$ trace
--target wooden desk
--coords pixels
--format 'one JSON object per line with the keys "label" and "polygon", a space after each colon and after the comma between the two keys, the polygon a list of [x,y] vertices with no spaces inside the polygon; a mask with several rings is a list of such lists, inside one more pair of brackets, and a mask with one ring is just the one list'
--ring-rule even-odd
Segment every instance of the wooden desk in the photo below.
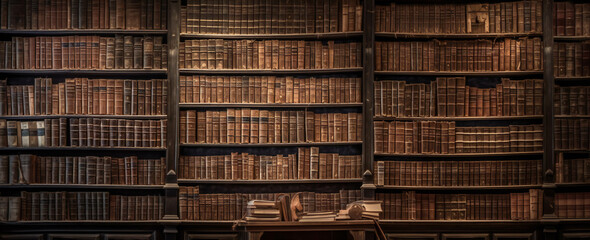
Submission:
{"label": "wooden desk", "polygon": [[265,232],[307,232],[346,231],[350,233],[354,240],[365,240],[365,232],[374,232],[375,230],[373,221],[367,220],[348,220],[346,221],[324,222],[325,223],[317,222],[311,223],[289,222],[244,222],[239,224],[239,226],[246,234],[248,240],[260,240],[262,236]]}

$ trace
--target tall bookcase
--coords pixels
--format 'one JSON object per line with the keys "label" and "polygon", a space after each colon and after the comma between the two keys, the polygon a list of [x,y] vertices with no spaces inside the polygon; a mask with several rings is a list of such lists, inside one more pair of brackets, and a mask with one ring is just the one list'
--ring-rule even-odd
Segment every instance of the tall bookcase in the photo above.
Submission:
{"label": "tall bookcase", "polygon": [[[559,216],[559,209],[568,204],[563,200],[573,193],[587,191],[588,183],[564,180],[563,164],[568,160],[588,157],[588,149],[557,149],[556,144],[556,123],[563,119],[588,119],[587,115],[557,114],[553,104],[557,97],[556,86],[587,86],[588,76],[556,73],[554,67],[559,61],[559,44],[583,44],[589,36],[575,32],[555,35],[553,30],[562,9],[564,20],[568,10],[560,5],[563,1],[543,0],[525,2],[536,3],[535,10],[543,13],[534,31],[469,32],[465,31],[438,33],[417,29],[402,31],[394,24],[384,31],[381,25],[386,16],[396,20],[395,15],[382,15],[384,6],[409,6],[398,13],[409,19],[412,13],[431,13],[431,9],[424,11],[414,6],[448,5],[465,7],[477,1],[458,1],[446,2],[397,0],[393,1],[360,0],[362,22],[360,30],[294,33],[270,28],[270,33],[257,32],[248,22],[257,18],[229,18],[240,14],[227,8],[226,13],[218,6],[231,6],[231,1],[204,1],[168,0],[167,5],[167,29],[158,30],[94,29],[57,29],[53,30],[1,29],[1,40],[8,40],[12,37],[93,35],[111,37],[118,35],[145,36],[162,36],[168,47],[168,68],[159,70],[131,69],[0,69],[0,79],[8,78],[8,85],[32,85],[35,77],[51,77],[56,84],[67,78],[146,79],[167,77],[167,115],[62,115],[0,116],[0,119],[24,121],[52,118],[97,118],[147,120],[166,120],[166,148],[106,147],[60,147],[0,148],[1,155],[34,154],[45,156],[101,156],[151,158],[165,157],[166,172],[163,185],[70,184],[9,184],[0,186],[1,196],[18,196],[21,191],[34,192],[50,191],[89,192],[99,191],[123,195],[158,195],[164,197],[161,220],[132,221],[128,220],[106,221],[25,221],[0,223],[0,239],[123,239],[131,237],[138,239],[240,239],[240,232],[232,227],[234,220],[186,219],[182,214],[183,188],[198,187],[197,196],[230,194],[303,192],[336,193],[340,190],[359,190],[362,199],[378,199],[387,194],[409,194],[464,196],[487,194],[492,195],[528,194],[531,189],[542,192],[542,203],[538,207],[539,219],[490,219],[452,220],[409,218],[380,220],[381,225],[390,239],[585,239],[589,237],[588,219]],[[272,143],[187,142],[181,139],[186,111],[217,112],[244,108],[273,111],[308,111],[316,113],[357,112],[363,120],[359,141],[308,141]],[[430,84],[440,78],[463,78],[469,88],[490,89],[502,83],[501,78],[523,81],[527,79],[542,79],[543,89],[541,103],[533,96],[533,106],[542,106],[542,114],[455,116],[443,116],[435,107],[433,116],[377,114],[376,91],[385,89],[382,82],[399,81],[409,84]],[[375,130],[381,123],[396,121],[406,123],[425,121],[452,122],[459,128],[542,124],[543,149],[501,152],[423,153],[377,152]],[[187,41],[215,41],[211,49],[231,49],[216,43],[279,41],[356,42],[362,56],[362,64],[354,67],[307,69],[279,69],[183,67]],[[500,71],[480,70],[418,71],[376,67],[384,61],[382,54],[384,43],[395,43],[455,42],[459,44],[475,42],[495,43],[505,40],[539,39],[541,43],[533,48],[541,57],[540,67]],[[361,168],[357,175],[343,179],[232,179],[187,177],[183,158],[194,156],[223,155],[243,152],[258,156],[297,155],[298,148],[319,147],[319,152],[361,156]],[[344,103],[273,102],[189,101],[182,99],[188,88],[181,80],[200,76],[227,78],[291,78],[351,77],[360,79],[361,100]],[[460,164],[476,162],[496,163],[510,161],[536,163],[537,182],[524,184],[437,185],[433,184],[380,184],[379,162],[415,162],[416,167],[423,163],[454,162]],[[250,1],[243,5],[272,4],[256,13],[274,12],[290,15],[268,1]],[[197,19],[202,14],[203,23],[193,22],[194,31],[184,31],[183,21],[191,16]],[[394,62],[409,62],[419,51],[411,52],[412,44],[408,44],[409,55],[396,58]],[[491,0],[482,4],[499,5],[520,1]],[[222,19],[216,15],[227,16],[228,21],[207,22],[212,19]],[[185,12],[191,3],[193,9],[208,10],[203,12]],[[315,1],[295,1],[303,8]],[[200,24],[211,28],[206,31],[196,30]],[[252,32],[238,34],[241,26]],[[213,59],[194,55],[192,59]],[[422,18],[415,24],[424,24],[427,19]],[[227,32],[213,32],[225,28]],[[219,91],[225,96],[231,92]],[[413,26],[411,22],[405,22],[406,26]]]}

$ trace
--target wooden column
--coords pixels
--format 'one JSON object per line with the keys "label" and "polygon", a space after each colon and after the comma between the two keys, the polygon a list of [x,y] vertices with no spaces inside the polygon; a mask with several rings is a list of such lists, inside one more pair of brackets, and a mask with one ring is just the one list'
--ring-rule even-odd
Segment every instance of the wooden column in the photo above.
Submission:
{"label": "wooden column", "polygon": [[549,219],[556,218],[554,211],[555,179],[555,170],[554,131],[554,122],[553,99],[554,88],[553,49],[554,42],[553,35],[553,0],[543,0],[543,31],[544,53],[544,117],[543,121],[544,127],[544,143],[543,166],[544,171],[543,182],[544,195],[543,202],[543,219]]}
{"label": "wooden column", "polygon": [[[374,12],[375,4],[374,0],[364,0],[363,13],[364,30],[363,37],[363,111],[363,142],[362,146],[363,150],[363,165],[365,170],[363,175],[367,175],[367,170],[374,175],[373,168],[374,150],[374,142],[373,111],[374,67],[374,49],[375,29],[374,27],[375,23]],[[361,189],[363,199],[374,199],[374,188],[363,188]]]}
{"label": "wooden column", "polygon": [[179,86],[178,82],[179,77],[178,60],[180,24],[180,0],[168,0],[168,32],[167,36],[168,48],[168,67],[167,71],[168,77],[168,81],[167,136],[167,152],[166,159],[168,172],[166,176],[165,193],[166,197],[165,208],[165,214],[164,219],[169,220],[174,220],[179,219],[178,206],[178,189],[176,169],[177,165],[177,159],[179,159],[178,129],[179,111]]}

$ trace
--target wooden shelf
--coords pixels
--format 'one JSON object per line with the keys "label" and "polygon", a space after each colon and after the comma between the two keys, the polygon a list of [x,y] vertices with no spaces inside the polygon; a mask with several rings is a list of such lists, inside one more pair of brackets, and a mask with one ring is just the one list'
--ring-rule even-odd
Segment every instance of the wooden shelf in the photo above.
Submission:
{"label": "wooden shelf", "polygon": [[555,118],[590,118],[590,115],[555,115]]}
{"label": "wooden shelf", "polygon": [[62,221],[28,221],[6,222],[0,222],[0,226],[17,226],[21,225],[26,226],[45,226],[49,225],[56,226],[78,226],[78,225],[95,227],[96,226],[113,226],[122,225],[134,227],[135,226],[155,226],[160,224],[163,222],[160,220],[139,220],[135,221],[127,220],[126,221],[122,220],[66,220]]}
{"label": "wooden shelf", "polygon": [[361,107],[364,105],[361,103],[334,103],[330,104],[316,103],[183,103],[179,104],[180,109],[195,108],[232,108],[234,107],[239,108],[243,107],[254,108],[329,108],[352,107]]}
{"label": "wooden shelf", "polygon": [[144,190],[159,190],[163,189],[163,185],[127,185],[105,184],[0,184],[0,189],[15,189],[19,190],[30,189],[71,189],[75,190],[94,189],[110,189],[131,190],[135,189]]}
{"label": "wooden shelf", "polygon": [[559,41],[557,42],[564,41],[583,41],[590,40],[590,36],[555,36],[553,37],[554,41]]}
{"label": "wooden shelf", "polygon": [[345,68],[323,69],[180,69],[179,72],[186,74],[212,74],[235,75],[279,75],[316,74],[335,74],[358,73],[362,73],[363,68],[359,67],[353,68]]}
{"label": "wooden shelf", "polygon": [[562,82],[569,81],[590,81],[590,76],[581,76],[563,77],[564,76],[556,77],[558,76],[554,77],[555,81],[564,81]]}
{"label": "wooden shelf", "polygon": [[0,151],[166,151],[166,148],[139,147],[4,147],[0,149]]}
{"label": "wooden shelf", "polygon": [[294,39],[301,40],[338,39],[342,39],[359,38],[363,36],[363,31],[355,31],[353,32],[343,32],[321,33],[304,33],[282,34],[203,34],[183,33],[179,34],[181,39]]}
{"label": "wooden shelf", "polygon": [[441,157],[445,158],[464,157],[472,157],[495,156],[512,156],[535,155],[542,155],[544,151],[534,151],[532,152],[509,152],[487,153],[465,153],[443,154],[427,154],[421,153],[401,154],[379,153],[375,153],[374,156],[385,157]]}
{"label": "wooden shelf", "polygon": [[382,186],[377,186],[377,189],[398,190],[426,191],[451,191],[464,190],[474,191],[504,190],[523,190],[535,188],[541,188],[543,185],[516,185],[494,186],[403,186],[386,185]]}
{"label": "wooden shelf", "polygon": [[378,117],[374,117],[374,120],[394,121],[397,120],[426,120],[435,121],[433,120],[442,121],[479,121],[502,120],[521,120],[538,119],[542,119],[544,115],[534,115],[530,116],[489,116],[483,117],[485,116],[479,117]]}
{"label": "wooden shelf", "polygon": [[166,119],[168,115],[22,115],[18,116],[0,116],[0,119],[15,120],[35,120],[44,119],[65,118],[104,118],[127,119],[139,119],[137,120],[146,119]]}
{"label": "wooden shelf", "polygon": [[312,143],[308,142],[298,143],[241,143],[243,144],[237,143],[233,144],[229,143],[197,143],[189,144],[185,143],[180,145],[180,147],[201,148],[205,148],[216,147],[221,148],[242,147],[246,147],[244,148],[251,147],[303,147],[326,146],[343,146],[360,145],[363,143],[360,141],[356,141],[354,142],[324,142]]}
{"label": "wooden shelf", "polygon": [[504,223],[509,224],[516,224],[520,223],[524,224],[537,223],[541,223],[541,220],[379,220],[379,223],[384,224],[408,223],[425,223],[448,224],[458,224],[469,223],[490,224]]}
{"label": "wooden shelf", "polygon": [[465,76],[498,77],[516,77],[520,76],[541,75],[543,74],[543,71],[506,71],[484,72],[472,72],[450,71],[375,71],[375,76]]}
{"label": "wooden shelf", "polygon": [[556,183],[555,185],[559,188],[574,188],[589,189],[590,187],[590,183]]}
{"label": "wooden shelf", "polygon": [[555,152],[558,153],[570,153],[585,154],[590,153],[590,150],[561,150],[555,149]]}
{"label": "wooden shelf", "polygon": [[178,184],[237,184],[241,185],[254,184],[319,184],[342,183],[361,183],[363,179],[297,179],[275,180],[223,180],[205,180],[183,179],[178,179]]}
{"label": "wooden shelf", "polygon": [[476,33],[447,33],[449,34],[441,33],[403,33],[381,32],[376,32],[374,37],[380,38],[403,39],[478,39],[485,38],[489,39],[502,38],[529,37],[541,37],[544,35],[541,33]]}
{"label": "wooden shelf", "polygon": [[21,30],[7,29],[0,30],[0,34],[5,35],[46,35],[44,36],[53,35],[67,35],[86,34],[109,35],[117,34],[134,35],[165,35],[169,32],[166,30],[137,30],[115,29],[50,29],[46,30],[34,29],[23,29]]}
{"label": "wooden shelf", "polygon": [[145,77],[155,76],[160,75],[166,75],[167,70],[163,69],[152,70],[148,69],[127,69],[105,70],[95,70],[89,69],[85,70],[75,69],[0,69],[0,74],[23,75],[39,76],[48,75],[89,75],[108,76],[112,76],[116,77],[121,76],[137,76],[138,74],[145,75]]}

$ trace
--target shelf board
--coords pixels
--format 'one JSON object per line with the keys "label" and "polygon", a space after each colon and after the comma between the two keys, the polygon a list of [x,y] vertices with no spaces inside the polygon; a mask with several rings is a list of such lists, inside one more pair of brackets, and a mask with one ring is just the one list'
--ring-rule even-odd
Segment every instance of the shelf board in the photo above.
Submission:
{"label": "shelf board", "polygon": [[463,117],[379,117],[375,116],[373,120],[395,121],[396,120],[428,120],[435,121],[433,120],[442,121],[469,121],[504,120],[519,120],[538,119],[542,119],[544,115],[533,115],[529,116],[499,116]]}
{"label": "shelf board", "polygon": [[542,75],[544,71],[513,71],[475,72],[449,71],[376,71],[373,73],[377,76],[479,76],[486,77],[484,76],[493,77],[515,77],[519,76]]}
{"label": "shelf board", "polygon": [[166,151],[166,148],[139,147],[4,147],[0,149],[0,151]]}
{"label": "shelf board", "polygon": [[581,41],[590,40],[590,36],[555,36],[553,37],[554,41]]}
{"label": "shelf board", "polygon": [[374,37],[380,38],[403,39],[477,39],[486,38],[490,39],[501,38],[526,37],[541,37],[544,35],[541,33],[479,33],[475,34],[469,33],[404,33],[382,32],[376,32]]}
{"label": "shelf board", "polygon": [[181,109],[194,108],[228,108],[237,107],[260,108],[328,108],[351,107],[361,107],[364,105],[361,103],[334,103],[330,104],[318,103],[180,103],[179,106]]}
{"label": "shelf board", "polygon": [[534,155],[542,155],[544,151],[533,151],[531,152],[509,152],[487,153],[466,153],[444,154],[428,154],[420,153],[402,154],[380,153],[375,153],[374,156],[387,157],[442,157],[446,158],[459,157],[472,157],[495,156],[511,156]]}
{"label": "shelf board", "polygon": [[0,116],[0,119],[15,120],[33,120],[44,119],[65,118],[104,118],[127,119],[166,119],[168,115],[20,115],[18,116]]}
{"label": "shelf board", "polygon": [[137,35],[165,35],[169,32],[166,30],[137,30],[115,29],[49,29],[45,30],[35,29],[21,29],[17,30],[11,29],[0,29],[0,34],[5,35],[65,35],[86,34],[90,34],[109,35],[114,34]]}
{"label": "shelf board", "polygon": [[495,186],[403,186],[386,185],[382,186],[377,186],[377,189],[400,190],[408,190],[431,191],[444,191],[467,190],[480,190],[484,191],[493,190],[519,190],[537,188],[541,188],[543,185],[517,185]]}
{"label": "shelf board", "polygon": [[241,185],[254,184],[319,184],[342,183],[361,183],[363,179],[297,179],[275,180],[223,180],[225,179],[217,180],[205,180],[183,179],[178,179],[178,184],[237,184]]}
{"label": "shelf board", "polygon": [[148,190],[152,189],[154,190],[159,189],[163,189],[163,185],[127,185],[105,184],[0,184],[0,189],[73,189],[77,190],[82,189],[82,190],[87,189],[111,189],[134,190],[132,189]]}
{"label": "shelf board", "polygon": [[467,223],[488,224],[496,224],[501,223],[512,224],[516,224],[520,223],[524,224],[537,223],[541,223],[541,220],[379,220],[379,223],[384,224],[407,223],[421,223],[428,224],[426,223],[445,224],[462,224]]}
{"label": "shelf board", "polygon": [[556,80],[554,81],[590,81],[590,76],[573,76],[569,77],[557,76],[553,78]]}
{"label": "shelf board", "polygon": [[590,115],[555,115],[555,118],[590,118]]}
{"label": "shelf board", "polygon": [[216,74],[239,75],[285,75],[308,74],[333,74],[356,73],[362,73],[363,69],[362,67],[355,67],[353,68],[345,68],[323,69],[180,69],[178,72],[188,74]]}
{"label": "shelf board", "polygon": [[590,183],[556,183],[556,187],[561,188],[583,188],[587,189],[590,188]]}
{"label": "shelf board", "polygon": [[555,152],[558,153],[575,153],[573,154],[577,153],[579,154],[581,153],[585,154],[590,153],[590,150],[561,150],[555,149]]}
{"label": "shelf board", "polygon": [[242,143],[244,144],[236,143],[235,144],[229,143],[219,143],[221,144],[213,143],[208,143],[180,144],[180,147],[202,148],[215,147],[227,148],[234,147],[303,147],[310,146],[308,147],[319,146],[343,146],[358,145],[362,144],[362,141],[356,141],[352,142],[322,142],[312,143],[308,142],[298,143]]}
{"label": "shelf board", "polygon": [[163,69],[155,69],[157,70],[149,69],[115,69],[111,70],[101,69],[100,70],[94,69],[33,69],[0,69],[0,74],[25,75],[32,75],[36,76],[43,75],[64,75],[69,74],[74,75],[78,74],[107,76],[127,76],[138,75],[138,74],[150,76],[155,75],[166,75],[167,70]]}
{"label": "shelf board", "polygon": [[292,39],[305,40],[328,39],[338,39],[359,38],[363,36],[363,31],[355,31],[353,32],[343,32],[321,33],[303,33],[281,34],[203,34],[183,33],[179,34],[181,39]]}

